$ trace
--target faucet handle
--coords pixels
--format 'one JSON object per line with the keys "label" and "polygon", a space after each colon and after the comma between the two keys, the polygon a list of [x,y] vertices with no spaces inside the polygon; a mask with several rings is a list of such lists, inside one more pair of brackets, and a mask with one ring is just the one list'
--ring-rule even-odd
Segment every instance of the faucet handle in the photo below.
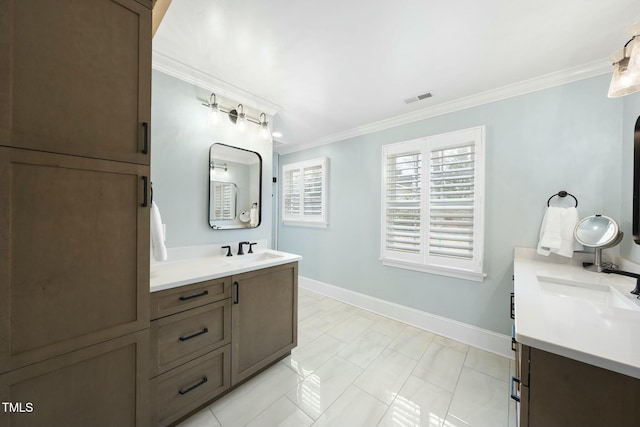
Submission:
{"label": "faucet handle", "polygon": [[248,253],[253,253],[253,249],[252,249],[254,245],[257,245],[257,242],[253,242],[255,243],[249,243],[249,249]]}
{"label": "faucet handle", "polygon": [[221,249],[227,249],[227,253],[226,256],[228,257],[232,256],[231,247],[232,246],[222,246]]}

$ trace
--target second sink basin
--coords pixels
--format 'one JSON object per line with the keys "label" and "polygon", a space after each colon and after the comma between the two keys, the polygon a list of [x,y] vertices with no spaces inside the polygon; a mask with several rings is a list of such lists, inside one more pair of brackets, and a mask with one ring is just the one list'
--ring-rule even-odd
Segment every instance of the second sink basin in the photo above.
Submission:
{"label": "second sink basin", "polygon": [[538,281],[541,291],[545,294],[557,297],[574,299],[621,309],[640,311],[640,306],[633,295],[626,296],[624,290],[607,284],[575,281],[565,278],[548,276],[537,274]]}

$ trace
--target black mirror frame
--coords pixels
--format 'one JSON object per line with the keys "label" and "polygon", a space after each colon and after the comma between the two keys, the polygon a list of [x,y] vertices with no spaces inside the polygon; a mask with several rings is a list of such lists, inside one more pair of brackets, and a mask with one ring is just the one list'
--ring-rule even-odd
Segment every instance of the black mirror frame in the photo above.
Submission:
{"label": "black mirror frame", "polygon": [[635,124],[634,139],[634,159],[633,182],[633,212],[632,223],[633,239],[635,243],[640,245],[640,118],[639,116]]}
{"label": "black mirror frame", "polygon": [[[226,144],[220,143],[215,143],[210,146],[209,150],[208,165],[211,158],[211,151],[214,145],[218,145],[240,150],[254,154],[258,157],[260,166],[258,174],[259,178],[259,192],[258,201],[259,205],[258,216],[258,223],[254,228],[258,228],[262,223],[262,173],[263,163],[262,156],[257,152],[250,150]],[[210,214],[209,212],[211,204],[211,181],[209,178],[208,204],[207,205],[207,222],[210,228],[214,230],[237,229],[244,229],[247,227],[241,227],[237,226],[231,227],[226,227],[222,228],[211,225],[209,220]]]}

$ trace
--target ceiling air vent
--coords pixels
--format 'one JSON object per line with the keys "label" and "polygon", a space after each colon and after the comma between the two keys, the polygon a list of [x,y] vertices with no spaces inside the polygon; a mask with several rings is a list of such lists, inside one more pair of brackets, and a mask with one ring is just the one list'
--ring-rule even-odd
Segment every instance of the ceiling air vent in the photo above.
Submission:
{"label": "ceiling air vent", "polygon": [[405,104],[408,104],[426,99],[432,97],[432,94],[430,93],[423,93],[425,94],[418,95],[404,100]]}

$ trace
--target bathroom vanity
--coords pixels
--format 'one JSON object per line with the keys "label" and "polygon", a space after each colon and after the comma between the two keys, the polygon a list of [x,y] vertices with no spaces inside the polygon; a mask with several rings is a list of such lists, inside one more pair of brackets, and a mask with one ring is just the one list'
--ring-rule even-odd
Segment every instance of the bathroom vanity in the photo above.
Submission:
{"label": "bathroom vanity", "polygon": [[299,256],[276,251],[266,251],[258,253],[231,257],[215,256],[153,265],[151,272],[151,358],[150,367],[151,424],[161,426],[169,425],[215,399],[290,353],[297,343],[297,281]]}
{"label": "bathroom vanity", "polygon": [[511,389],[512,397],[520,402],[520,427],[558,427],[614,425],[621,427],[638,425],[636,410],[637,400],[640,392],[640,303],[630,291],[635,285],[635,279],[582,270],[581,259],[546,258],[535,254],[535,250],[516,248],[514,268],[515,290],[515,327],[516,375],[512,378]]}

